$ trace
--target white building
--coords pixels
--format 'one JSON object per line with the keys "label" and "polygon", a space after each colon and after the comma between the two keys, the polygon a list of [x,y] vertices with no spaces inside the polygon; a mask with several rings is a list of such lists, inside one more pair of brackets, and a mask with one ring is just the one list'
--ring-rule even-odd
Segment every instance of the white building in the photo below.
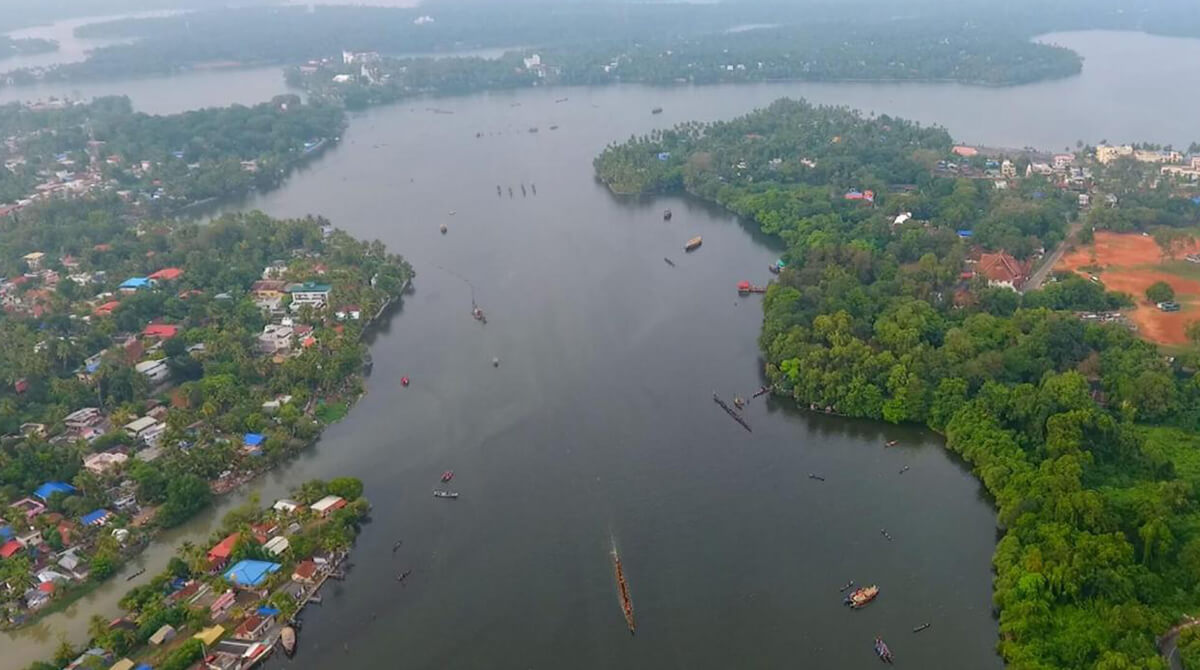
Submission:
{"label": "white building", "polygon": [[145,375],[151,384],[157,384],[166,380],[170,376],[170,371],[167,365],[166,359],[159,359],[139,362],[135,366],[136,371]]}
{"label": "white building", "polygon": [[296,309],[300,306],[305,304],[317,307],[321,307],[327,304],[331,290],[331,286],[327,284],[321,284],[313,282],[306,282],[302,284],[293,284],[287,288],[291,298],[292,309]]}
{"label": "white building", "polygon": [[103,475],[114,469],[127,461],[128,457],[126,454],[118,452],[101,452],[86,455],[83,459],[83,464],[84,468],[96,475]]}
{"label": "white building", "polygon": [[267,324],[258,337],[258,342],[259,350],[265,354],[273,354],[290,350],[294,331],[292,327],[284,325],[272,324]]}

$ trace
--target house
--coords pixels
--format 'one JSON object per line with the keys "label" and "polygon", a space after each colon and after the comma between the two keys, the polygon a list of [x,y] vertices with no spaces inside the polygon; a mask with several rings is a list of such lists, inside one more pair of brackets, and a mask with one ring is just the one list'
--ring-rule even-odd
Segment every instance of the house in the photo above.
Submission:
{"label": "house", "polygon": [[151,428],[159,422],[152,417],[141,417],[128,423],[124,427],[125,432],[132,438],[137,439],[141,439],[147,430]]}
{"label": "house", "polygon": [[325,284],[315,283],[310,281],[302,284],[293,284],[288,286],[287,290],[291,297],[292,308],[297,310],[300,306],[309,305],[319,308],[327,304],[332,286]]}
{"label": "house", "polygon": [[169,595],[167,599],[170,604],[190,604],[202,597],[210,591],[209,586],[204,582],[197,580],[190,581],[182,588]]}
{"label": "house", "polygon": [[272,509],[278,512],[282,512],[288,514],[295,512],[301,505],[295,501],[287,499],[280,499],[275,502]]}
{"label": "house", "polygon": [[61,493],[65,495],[73,495],[77,489],[73,486],[64,482],[46,482],[34,491],[34,496],[42,500],[43,502],[48,501],[51,496],[57,493]]}
{"label": "house", "polygon": [[149,639],[150,644],[157,646],[160,646],[171,640],[176,636],[176,632],[175,628],[168,624],[165,624],[154,633]]}
{"label": "house", "polygon": [[268,521],[256,524],[252,524],[250,527],[251,532],[256,542],[260,544],[264,545],[278,532],[279,526],[277,522],[269,520]]}
{"label": "house", "polygon": [[264,279],[253,282],[249,291],[253,297],[261,299],[280,298],[284,295],[286,291],[287,283],[281,280],[276,280]]}
{"label": "house", "polygon": [[124,463],[128,460],[128,456],[124,453],[112,451],[96,453],[86,455],[83,459],[83,467],[93,474],[100,476],[104,475]]}
{"label": "house", "polygon": [[266,439],[263,434],[255,433],[245,433],[243,440],[243,451],[248,454],[257,456],[262,454],[264,444]]}
{"label": "house", "polygon": [[26,520],[31,519],[37,516],[43,512],[45,508],[44,504],[31,498],[23,498],[12,503],[10,506],[20,512],[24,513]]}
{"label": "house", "polygon": [[234,631],[233,636],[235,639],[247,641],[254,641],[262,638],[271,625],[274,617],[263,616],[255,614],[246,618]]}
{"label": "house", "polygon": [[41,269],[41,265],[45,256],[44,252],[36,251],[25,254],[22,258],[24,260],[30,271],[36,272]]}
{"label": "house", "polygon": [[210,571],[223,567],[228,561],[240,537],[238,533],[234,532],[227,536],[211,549],[207,552],[207,557]]}
{"label": "house", "polygon": [[175,267],[167,267],[150,274],[147,278],[153,281],[172,281],[178,279],[183,273],[182,269]]}
{"label": "house", "polygon": [[170,375],[170,370],[165,359],[158,359],[139,362],[135,366],[136,371],[146,376],[151,385],[158,384],[166,380]]}
{"label": "house", "polygon": [[147,338],[168,339],[176,336],[179,330],[178,326],[169,324],[149,324],[143,330],[142,335]]}
{"label": "house", "polygon": [[89,526],[102,526],[107,524],[113,517],[112,513],[104,509],[97,509],[87,514],[80,518],[80,522],[84,525]]}
{"label": "house", "polygon": [[130,294],[142,289],[151,287],[151,280],[147,277],[131,277],[118,285],[118,289],[121,293]]}
{"label": "house", "polygon": [[210,613],[210,617],[215,620],[223,618],[236,603],[236,593],[233,589],[229,589],[219,596],[214,601],[209,607]]}
{"label": "house", "polygon": [[359,307],[355,305],[350,305],[338,309],[335,313],[335,317],[339,320],[347,320],[345,319],[357,320],[361,320],[361,311]]}
{"label": "house", "polygon": [[987,253],[981,254],[977,269],[977,273],[987,278],[989,286],[997,286],[1019,291],[1024,282],[1028,279],[1028,270],[1026,266],[1007,253],[1002,251],[998,253]]}
{"label": "house", "polygon": [[306,559],[297,564],[293,572],[292,577],[293,581],[305,584],[316,584],[318,568],[314,561],[310,559]]}
{"label": "house", "polygon": [[978,155],[978,150],[973,147],[959,145],[952,148],[952,153],[962,157],[972,157]]}
{"label": "house", "polygon": [[290,546],[290,542],[286,537],[280,536],[276,536],[268,541],[263,545],[263,549],[272,557],[276,557],[284,553]]}
{"label": "house", "polygon": [[111,315],[116,308],[120,305],[120,302],[116,300],[112,300],[99,305],[93,312],[93,314],[101,317]]}
{"label": "house", "polygon": [[292,327],[283,325],[273,324],[267,324],[258,337],[258,344],[260,352],[267,354],[273,354],[286,351],[290,349],[294,332]]}
{"label": "house", "polygon": [[1008,179],[1016,178],[1016,167],[1010,160],[1006,159],[1001,163],[1000,169],[1001,177]]}
{"label": "house", "polygon": [[84,407],[73,412],[64,417],[63,421],[66,427],[73,431],[81,431],[88,428],[98,427],[104,420],[104,416],[98,408],[92,407]]}
{"label": "house", "polygon": [[346,500],[339,496],[333,495],[328,495],[323,498],[312,505],[311,509],[322,517],[327,517],[335,511],[346,506]]}
{"label": "house", "polygon": [[193,635],[193,638],[200,640],[204,644],[210,647],[219,640],[225,631],[224,627],[220,625],[215,625],[202,629]]}
{"label": "house", "polygon": [[23,550],[25,546],[15,539],[11,539],[0,546],[0,558],[5,559],[11,558]]}
{"label": "house", "polygon": [[1055,154],[1052,159],[1054,168],[1058,170],[1062,170],[1065,169],[1074,163],[1075,159],[1075,155],[1072,153],[1063,153],[1061,154]]}
{"label": "house", "polygon": [[224,573],[225,578],[237,587],[257,587],[267,580],[270,574],[275,573],[281,568],[281,564],[264,561],[250,560],[241,560]]}

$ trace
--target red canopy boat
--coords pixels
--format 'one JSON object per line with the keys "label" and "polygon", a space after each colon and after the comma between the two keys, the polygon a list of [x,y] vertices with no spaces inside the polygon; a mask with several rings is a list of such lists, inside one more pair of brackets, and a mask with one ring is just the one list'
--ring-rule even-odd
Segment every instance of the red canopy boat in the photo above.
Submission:
{"label": "red canopy boat", "polygon": [[443,472],[441,476],[441,482],[449,482],[453,478],[454,474],[452,470],[448,470]]}

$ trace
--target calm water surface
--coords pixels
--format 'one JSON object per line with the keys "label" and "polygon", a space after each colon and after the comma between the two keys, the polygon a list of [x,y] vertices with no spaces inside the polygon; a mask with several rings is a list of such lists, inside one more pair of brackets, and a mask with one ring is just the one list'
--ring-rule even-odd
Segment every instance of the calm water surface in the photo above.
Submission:
{"label": "calm water surface", "polygon": [[[319,668],[346,661],[362,666],[485,668],[586,667],[875,667],[870,641],[881,632],[902,661],[917,667],[949,667],[947,659],[969,659],[970,667],[998,667],[990,605],[990,559],[995,537],[993,514],[977,483],[924,431],[814,416],[754,401],[747,412],[755,433],[747,434],[712,404],[711,392],[748,394],[760,384],[756,341],[761,315],[757,298],[739,299],[732,289],[741,278],[761,282],[778,251],[725,213],[682,199],[616,199],[593,180],[590,160],[607,142],[676,122],[728,118],[787,94],[941,123],[966,142],[1055,148],[1083,140],[1189,142],[1194,132],[1187,115],[1163,110],[1191,108],[1200,43],[1130,34],[1074,33],[1045,38],[1077,48],[1088,58],[1082,77],[1012,89],[913,84],[802,84],[666,89],[619,87],[518,92],[438,100],[452,115],[427,114],[423,101],[355,115],[342,143],[274,193],[239,204],[286,216],[321,213],[359,237],[380,239],[412,260],[418,271],[415,292],[374,338],[375,369],[363,401],[313,449],[251,487],[269,500],[309,477],[362,476],[376,508],[355,553],[353,577],[328,589],[326,604],[307,613],[297,666]],[[0,667],[18,668],[51,651],[60,633],[79,640],[92,613],[111,614],[128,584],[117,579],[69,610],[6,640]],[[193,75],[145,81],[135,104],[162,110],[270,98],[275,72],[243,87],[232,71],[196,87]],[[176,532],[140,559],[154,573],[182,539],[202,539],[241,494]],[[640,629],[633,640],[624,631],[607,551],[615,541],[626,563]],[[843,610],[836,588],[849,579],[881,584],[881,599],[861,613]],[[429,496],[439,473],[451,467],[463,499],[446,504]],[[482,327],[468,316],[473,293],[490,318]],[[705,245],[693,255],[682,254],[682,242],[699,233]],[[131,84],[98,84],[91,94],[129,92]],[[415,573],[402,589],[392,577],[410,567]],[[1129,85],[1157,96],[1112,95]],[[907,630],[927,620],[934,626],[917,637]],[[521,184],[537,184],[538,194],[521,197]],[[884,451],[882,442],[893,437],[904,446]],[[661,221],[664,206],[676,212],[672,223]],[[1163,62],[1162,49],[1184,56]]]}

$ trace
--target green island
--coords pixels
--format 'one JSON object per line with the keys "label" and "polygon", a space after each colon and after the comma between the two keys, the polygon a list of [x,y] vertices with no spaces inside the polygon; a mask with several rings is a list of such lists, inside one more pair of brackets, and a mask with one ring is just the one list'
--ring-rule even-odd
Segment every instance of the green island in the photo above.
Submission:
{"label": "green island", "polygon": [[79,650],[64,642],[57,648],[52,662],[34,662],[28,670],[51,670],[64,667],[99,670],[150,667],[166,670],[183,670],[206,658],[207,667],[237,667],[253,665],[270,655],[280,640],[295,639],[298,615],[308,602],[319,599],[319,590],[327,579],[344,579],[347,555],[370,509],[360,480],[348,477],[306,482],[289,497],[260,510],[256,498],[225,515],[221,527],[203,547],[186,542],[163,571],[146,584],[129,590],[119,602],[124,613],[111,620],[94,615],[89,628],[91,641]]}
{"label": "green island", "polygon": [[[994,552],[994,602],[999,614],[999,654],[1013,668],[1165,668],[1155,641],[1200,604],[1200,459],[1200,389],[1193,375],[1200,361],[1200,327],[1187,327],[1187,340],[1165,353],[1135,330],[1144,323],[1173,318],[1179,308],[1159,286],[1138,296],[1104,289],[1111,267],[1053,267],[1060,244],[1068,260],[1097,237],[1121,235],[1130,243],[1171,246],[1200,223],[1196,161],[1168,148],[1102,145],[1056,155],[956,147],[947,132],[891,117],[785,100],[730,122],[685,124],[607,147],[595,160],[596,174],[618,194],[685,192],[726,207],[787,246],[766,294],[760,343],[771,389],[813,412],[923,424],[945,435],[946,447],[965,460],[993,498],[1002,535]],[[1186,667],[1200,667],[1200,635],[1186,623],[1178,643]]]}
{"label": "green island", "polygon": [[0,60],[12,57],[54,52],[58,50],[59,45],[52,40],[37,38],[13,38],[7,35],[0,35]]}

